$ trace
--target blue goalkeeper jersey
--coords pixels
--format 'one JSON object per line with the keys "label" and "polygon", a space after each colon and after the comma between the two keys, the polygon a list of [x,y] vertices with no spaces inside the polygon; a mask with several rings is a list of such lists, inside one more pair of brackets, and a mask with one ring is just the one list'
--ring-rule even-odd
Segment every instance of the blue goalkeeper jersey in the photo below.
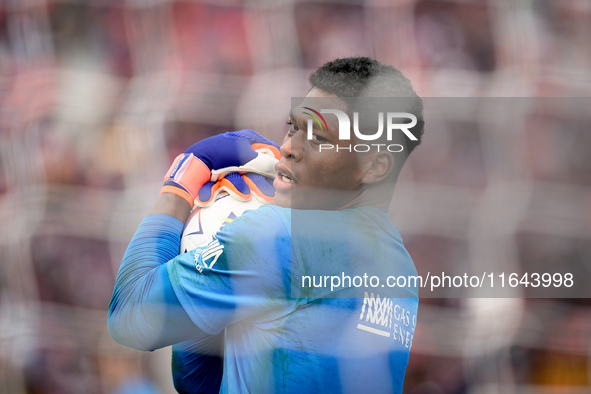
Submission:
{"label": "blue goalkeeper jersey", "polygon": [[208,246],[181,255],[167,262],[168,277],[178,300],[194,324],[207,334],[225,336],[221,392],[228,393],[381,392],[401,392],[417,319],[418,298],[416,286],[394,288],[395,278],[416,276],[415,267],[402,242],[399,229],[392,225],[387,216],[387,211],[368,207],[337,211],[301,211],[271,206],[264,206],[254,211],[249,211],[225,227]]}

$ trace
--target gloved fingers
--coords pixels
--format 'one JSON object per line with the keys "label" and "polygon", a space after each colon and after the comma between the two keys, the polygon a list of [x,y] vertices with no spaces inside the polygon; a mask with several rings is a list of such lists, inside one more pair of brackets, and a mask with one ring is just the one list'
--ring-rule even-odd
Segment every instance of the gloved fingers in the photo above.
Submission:
{"label": "gloved fingers", "polygon": [[219,181],[222,188],[230,194],[235,198],[242,201],[246,201],[250,200],[251,196],[251,191],[247,183],[245,182],[243,177],[238,173],[231,173]]}
{"label": "gloved fingers", "polygon": [[219,194],[220,182],[216,182],[210,181],[205,184],[199,189],[196,197],[195,198],[195,205],[198,206],[203,207],[211,205],[215,200],[216,195]]}
{"label": "gloved fingers", "polygon": [[251,144],[251,148],[255,151],[261,153],[267,154],[272,156],[279,160],[281,157],[278,144],[272,141],[267,139],[254,131],[249,129],[243,129],[243,130],[227,133],[243,138],[247,139]]}
{"label": "gloved fingers", "polygon": [[229,132],[224,134],[231,136],[230,137],[234,138],[234,137],[248,140],[252,144],[260,143],[272,145],[278,148],[277,144],[270,140],[269,140],[256,132],[250,129],[243,129],[239,131]]}
{"label": "gloved fingers", "polygon": [[248,186],[253,196],[265,204],[271,203],[274,200],[275,190],[273,186],[273,179],[265,177],[259,174],[251,173],[247,173],[242,176],[245,182]]}
{"label": "gloved fingers", "polygon": [[192,205],[196,203],[202,206],[210,205],[214,200],[217,193],[222,189],[226,190],[236,198],[244,200],[249,200],[251,196],[247,185],[238,173],[230,178],[229,174],[236,172],[244,173],[251,172],[274,178],[276,175],[274,167],[280,157],[279,148],[274,142],[267,139],[252,130],[245,129],[237,132],[231,132],[207,138],[194,144],[177,157],[164,178],[164,183],[161,193],[173,193],[179,195]]}
{"label": "gloved fingers", "polygon": [[215,182],[212,181],[205,184],[199,191],[198,196],[195,200],[195,205],[202,207],[208,206],[214,203],[219,193],[223,191],[228,193],[232,197],[240,201],[248,201],[253,197],[265,204],[271,203],[274,199],[275,191],[273,184],[273,179],[256,173],[249,173],[242,175],[238,173],[230,173],[223,178]]}
{"label": "gloved fingers", "polygon": [[234,198],[241,201],[248,201],[251,197],[251,191],[248,185],[239,173],[230,173],[225,177],[215,182],[212,181],[205,184],[199,191],[195,203],[197,205],[203,207],[211,205],[215,201],[217,196],[220,192],[224,191],[231,195]]}
{"label": "gloved fingers", "polygon": [[216,169],[211,171],[211,180],[216,181],[228,174],[234,172],[247,173],[257,173],[269,178],[275,178],[276,176],[275,166],[278,161],[275,157],[262,153],[258,153],[253,159],[239,166],[234,166]]}
{"label": "gloved fingers", "polygon": [[225,133],[202,139],[185,150],[185,153],[191,153],[202,161],[210,170],[234,166],[238,166],[255,158],[258,154],[251,147],[251,141],[247,139],[232,135]]}
{"label": "gloved fingers", "polygon": [[272,145],[267,143],[255,143],[251,145],[251,148],[257,152],[260,153],[275,157],[278,161],[281,157],[280,150],[276,144]]}
{"label": "gloved fingers", "polygon": [[239,167],[255,159],[260,155],[267,155],[279,159],[280,157],[279,146],[274,142],[263,137],[252,130],[245,129],[237,132],[229,132],[207,138],[194,144],[185,151],[185,153],[191,153],[201,160],[211,170],[217,170],[225,168],[232,168]]}

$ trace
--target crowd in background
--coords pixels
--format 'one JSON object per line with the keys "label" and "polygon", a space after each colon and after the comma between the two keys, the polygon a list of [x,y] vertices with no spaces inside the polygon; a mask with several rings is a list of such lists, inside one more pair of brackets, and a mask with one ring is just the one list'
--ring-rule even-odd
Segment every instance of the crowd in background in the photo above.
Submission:
{"label": "crowd in background", "polygon": [[[591,81],[591,5],[587,0],[475,1],[446,0],[238,1],[100,1],[18,0],[1,2],[0,13],[0,391],[15,393],[171,393],[169,354],[164,350],[144,354],[119,346],[110,339],[106,324],[107,308],[121,257],[138,224],[157,196],[163,175],[176,154],[202,137],[247,127],[281,143],[291,98],[307,94],[307,74],[321,64],[337,56],[368,55],[404,71],[426,103],[426,138],[402,173],[391,211],[420,273],[449,268],[499,265],[508,271],[530,271],[567,265],[576,272],[576,280],[586,281],[591,271],[591,135],[589,131]],[[527,291],[512,298],[423,298],[405,385],[407,393],[513,392],[545,388],[571,392],[587,392],[591,386],[591,302],[585,298],[527,299]],[[440,105],[456,108],[443,118],[427,116]]]}

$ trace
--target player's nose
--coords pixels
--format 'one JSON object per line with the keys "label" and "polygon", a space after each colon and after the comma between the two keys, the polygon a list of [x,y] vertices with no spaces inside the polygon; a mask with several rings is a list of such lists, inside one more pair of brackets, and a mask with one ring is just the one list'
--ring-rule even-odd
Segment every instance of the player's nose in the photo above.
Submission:
{"label": "player's nose", "polygon": [[301,159],[303,153],[302,148],[303,148],[302,143],[298,137],[303,134],[298,131],[291,136],[286,138],[280,148],[281,155],[286,158],[296,160],[296,161]]}

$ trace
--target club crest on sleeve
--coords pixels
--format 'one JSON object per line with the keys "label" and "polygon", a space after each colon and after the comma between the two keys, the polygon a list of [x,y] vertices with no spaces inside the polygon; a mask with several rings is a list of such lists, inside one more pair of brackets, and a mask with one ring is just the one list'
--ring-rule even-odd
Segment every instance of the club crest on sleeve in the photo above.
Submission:
{"label": "club crest on sleeve", "polygon": [[205,247],[196,248],[194,258],[196,268],[199,273],[203,273],[203,268],[207,268],[211,269],[215,264],[220,256],[222,255],[224,247],[215,236],[214,236],[212,241]]}

